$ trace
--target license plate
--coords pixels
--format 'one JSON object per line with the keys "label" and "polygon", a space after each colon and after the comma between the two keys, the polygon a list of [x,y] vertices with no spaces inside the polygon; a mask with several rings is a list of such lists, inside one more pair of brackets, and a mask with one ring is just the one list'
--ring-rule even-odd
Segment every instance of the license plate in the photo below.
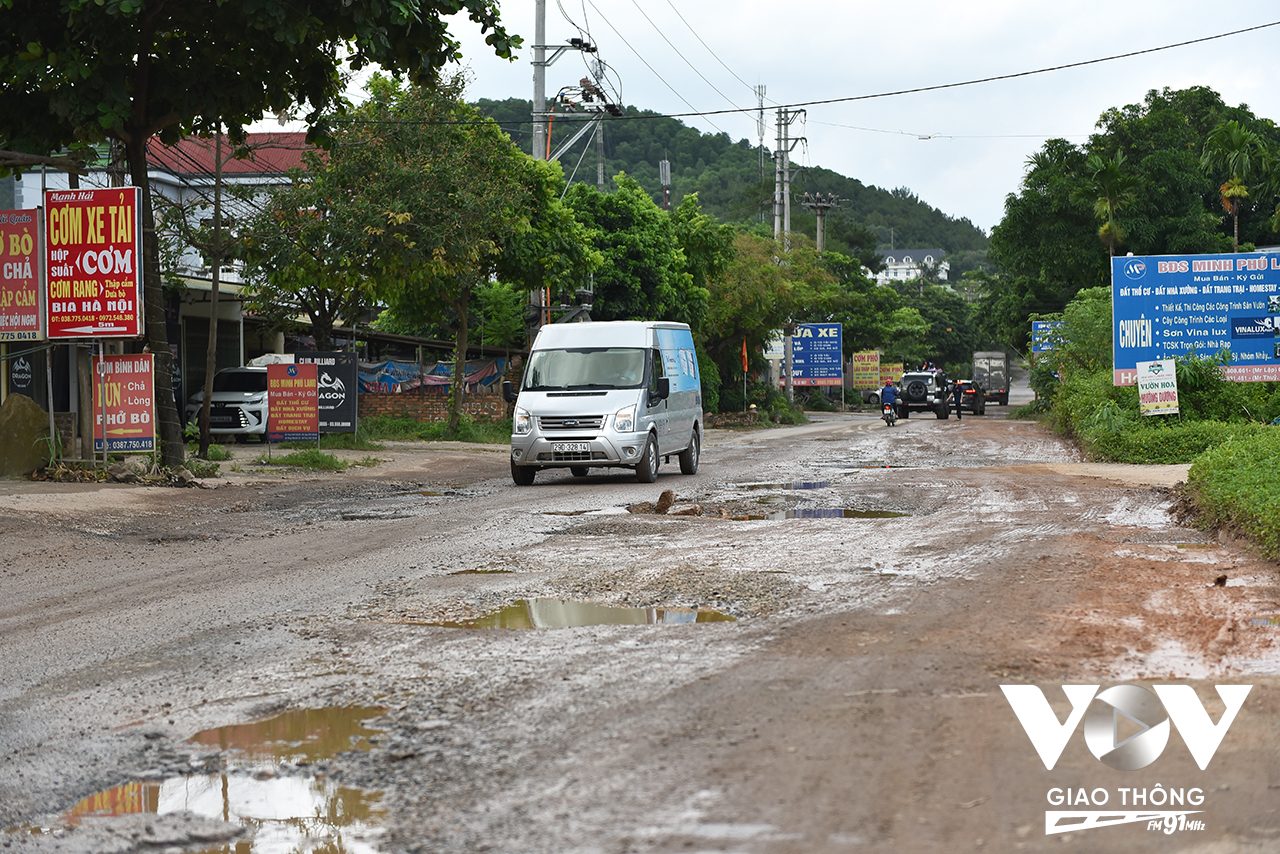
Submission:
{"label": "license plate", "polygon": [[556,442],[552,444],[552,452],[567,453],[577,453],[588,452],[592,449],[590,443],[584,442]]}

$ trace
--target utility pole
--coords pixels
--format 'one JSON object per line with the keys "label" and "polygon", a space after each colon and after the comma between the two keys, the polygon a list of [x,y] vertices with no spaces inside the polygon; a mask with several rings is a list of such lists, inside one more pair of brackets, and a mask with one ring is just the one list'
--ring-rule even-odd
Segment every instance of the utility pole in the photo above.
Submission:
{"label": "utility pole", "polygon": [[[547,124],[550,114],[546,108],[545,84],[546,68],[551,65],[566,51],[571,49],[593,54],[597,52],[596,47],[580,38],[569,39],[566,44],[553,46],[546,44],[546,0],[535,0],[535,20],[533,52],[534,88],[532,103],[532,156],[538,160],[557,160],[560,152],[552,154]],[[526,309],[525,325],[530,345],[540,326],[547,321],[550,308],[550,294],[543,290],[530,291]],[[597,127],[598,184],[603,191],[603,159],[602,114],[593,120]],[[566,146],[573,144],[590,128],[592,122],[586,122]],[[612,114],[620,114],[619,108],[612,104],[605,104],[604,109]],[[546,50],[554,48],[549,58]]]}
{"label": "utility pole", "polygon": [[671,177],[670,162],[665,157],[664,151],[664,159],[659,162],[660,183],[663,193],[663,199],[662,206],[664,210],[670,210],[670,199]]}
{"label": "utility pole", "polygon": [[782,237],[786,243],[786,250],[790,249],[789,238],[790,230],[790,174],[789,155],[795,144],[804,140],[804,138],[791,138],[789,134],[790,125],[798,118],[806,114],[804,110],[789,110],[777,108],[777,136],[778,142],[775,157],[776,166],[775,178],[774,231],[775,239]]}
{"label": "utility pole", "polygon": [[817,221],[815,238],[817,251],[821,254],[825,248],[825,216],[828,210],[838,206],[838,200],[834,194],[825,195],[820,192],[812,196],[806,192],[801,206],[814,212]]}
{"label": "utility pole", "polygon": [[[764,139],[765,127],[763,104],[766,88],[763,84],[755,86],[758,104],[757,122],[759,163],[759,179],[762,184],[764,179],[765,169]],[[759,212],[760,222],[765,221],[765,212],[763,206]]]}
{"label": "utility pole", "polygon": [[545,124],[545,71],[547,64],[545,57],[545,25],[546,0],[536,0],[535,16],[535,42],[533,48],[534,88],[532,108],[532,156],[537,160],[544,160],[547,156],[547,144]]}

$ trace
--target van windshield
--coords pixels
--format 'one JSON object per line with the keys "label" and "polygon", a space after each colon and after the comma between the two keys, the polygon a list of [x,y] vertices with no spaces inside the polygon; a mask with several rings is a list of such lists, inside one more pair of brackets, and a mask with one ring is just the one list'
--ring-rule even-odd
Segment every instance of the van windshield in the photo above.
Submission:
{"label": "van windshield", "polygon": [[637,348],[575,348],[565,349],[537,350],[531,353],[525,376],[524,389],[538,391],[637,388],[644,384],[645,350]]}

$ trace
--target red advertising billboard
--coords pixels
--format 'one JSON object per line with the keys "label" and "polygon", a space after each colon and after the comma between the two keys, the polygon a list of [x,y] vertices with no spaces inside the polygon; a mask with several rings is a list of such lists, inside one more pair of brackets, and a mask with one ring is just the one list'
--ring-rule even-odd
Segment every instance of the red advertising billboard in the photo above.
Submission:
{"label": "red advertising billboard", "polygon": [[37,340],[41,338],[41,314],[39,299],[40,267],[38,210],[0,210],[0,341]]}
{"label": "red advertising billboard", "polygon": [[104,451],[104,420],[106,452],[130,452],[151,451],[155,449],[153,358],[151,354],[93,356],[93,402],[95,451]]}
{"label": "red advertising billboard", "polygon": [[273,441],[316,441],[319,437],[319,403],[317,379],[317,366],[313,364],[272,364],[267,366],[268,375],[268,438]]}
{"label": "red advertising billboard", "polygon": [[46,308],[48,321],[47,332],[49,339],[63,339],[139,337],[143,334],[143,299],[139,189],[131,187],[79,190],[50,190],[45,193],[46,258],[48,269]]}

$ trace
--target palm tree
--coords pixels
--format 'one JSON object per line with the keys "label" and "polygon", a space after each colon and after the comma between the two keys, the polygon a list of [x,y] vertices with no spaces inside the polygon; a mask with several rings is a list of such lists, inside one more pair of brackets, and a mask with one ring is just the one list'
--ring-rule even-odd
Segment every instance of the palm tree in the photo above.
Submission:
{"label": "palm tree", "polygon": [[1219,186],[1224,211],[1233,217],[1233,251],[1239,252],[1238,229],[1241,200],[1249,198],[1249,183],[1263,174],[1266,168],[1267,150],[1265,143],[1256,133],[1244,127],[1237,121],[1232,120],[1218,124],[1207,136],[1201,160],[1202,169],[1225,171],[1228,179]]}
{"label": "palm tree", "polygon": [[1103,221],[1098,231],[1099,238],[1107,246],[1112,257],[1116,255],[1117,247],[1124,241],[1125,231],[1116,221],[1116,213],[1122,208],[1135,200],[1141,182],[1139,177],[1125,170],[1125,157],[1123,151],[1118,151],[1113,158],[1105,158],[1095,152],[1087,158],[1085,166],[1086,176],[1072,192],[1072,200],[1092,207],[1095,217]]}

